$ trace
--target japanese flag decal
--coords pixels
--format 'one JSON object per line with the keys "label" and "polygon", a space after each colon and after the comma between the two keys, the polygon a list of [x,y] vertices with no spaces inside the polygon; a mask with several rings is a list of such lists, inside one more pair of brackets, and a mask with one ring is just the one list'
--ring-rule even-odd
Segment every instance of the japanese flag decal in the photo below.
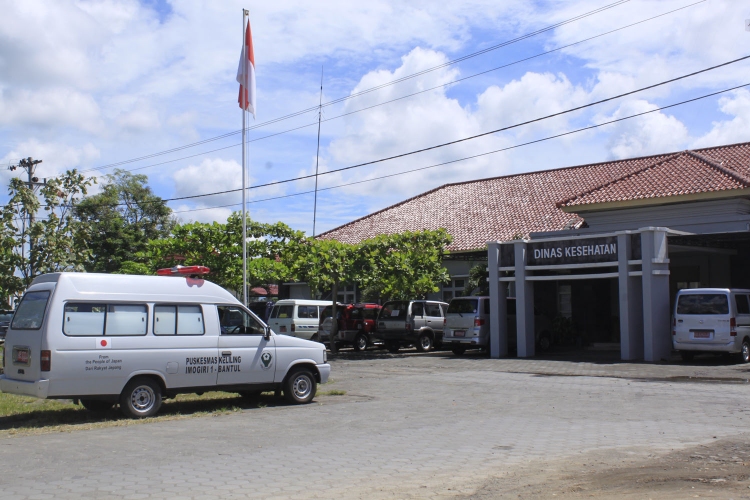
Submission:
{"label": "japanese flag decal", "polygon": [[96,348],[99,349],[111,349],[111,339],[107,339],[101,338],[103,339],[97,339],[96,342]]}

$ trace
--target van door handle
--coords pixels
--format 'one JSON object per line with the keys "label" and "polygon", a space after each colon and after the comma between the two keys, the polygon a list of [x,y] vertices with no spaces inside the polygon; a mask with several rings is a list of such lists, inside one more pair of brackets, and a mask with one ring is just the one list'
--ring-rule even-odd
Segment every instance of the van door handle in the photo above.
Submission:
{"label": "van door handle", "polygon": [[232,354],[231,351],[222,351],[222,356],[230,356]]}

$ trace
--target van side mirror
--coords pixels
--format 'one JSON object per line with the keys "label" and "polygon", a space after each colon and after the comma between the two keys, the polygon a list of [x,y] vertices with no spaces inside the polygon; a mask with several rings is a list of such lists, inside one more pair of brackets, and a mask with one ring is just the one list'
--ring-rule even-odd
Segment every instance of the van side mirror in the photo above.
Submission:
{"label": "van side mirror", "polygon": [[271,330],[270,326],[266,325],[264,328],[264,335],[263,335],[265,340],[269,340],[271,336]]}

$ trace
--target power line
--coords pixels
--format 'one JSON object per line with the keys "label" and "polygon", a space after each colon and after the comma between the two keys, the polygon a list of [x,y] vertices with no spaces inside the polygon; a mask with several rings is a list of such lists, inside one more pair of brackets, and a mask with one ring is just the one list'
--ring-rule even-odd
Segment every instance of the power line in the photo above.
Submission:
{"label": "power line", "polygon": [[[376,104],[325,119],[321,122],[326,122],[355,114],[434,90],[459,83],[473,78],[555,52],[619,31],[656,19],[707,1],[700,0],[699,1],[667,12],[596,35],[559,47],[518,60],[449,82]],[[132,172],[179,161],[241,146],[242,143],[236,143],[231,145],[157,163],[124,170]],[[246,143],[256,142],[295,131],[312,126],[317,125],[318,121],[310,123],[250,140]],[[109,168],[105,166],[82,170],[81,173]]]}
{"label": "power line", "polygon": [[[597,124],[523,143],[470,156],[395,173],[333,186],[317,189],[323,191],[335,189],[407,174],[460,162],[514,149],[597,128],[656,112],[704,99],[744,87],[750,86],[750,82],[742,85],[737,86],[657,108],[647,111],[611,120]],[[313,190],[249,201],[248,203],[258,203],[299,196],[313,193]],[[221,205],[176,211],[171,213],[183,213],[236,206],[241,204],[233,203],[234,204]],[[254,189],[261,186],[254,186],[249,189]]]}
{"label": "power line", "polygon": [[[520,127],[567,114],[617,99],[661,86],[736,63],[750,58],[749,55],[723,63],[667,80],[631,91],[548,115],[474,135],[451,141],[395,155],[332,170],[320,173],[321,176],[392,160],[452,145]],[[241,188],[187,196],[164,199],[163,201],[174,201],[204,197],[240,191]],[[312,178],[316,174],[311,174],[283,180],[254,185],[253,188],[257,188],[277,185]]]}
{"label": "power line", "polygon": [[[463,61],[527,39],[602,12],[629,2],[631,0],[619,0],[612,3],[540,29],[475,52],[468,54],[434,67],[426,69],[368,89],[323,103],[322,108],[335,104],[390,86]],[[206,139],[174,148],[131,159],[100,166],[86,171],[101,170],[139,161],[175,152],[239,134],[243,130],[237,130],[211,138]],[[318,110],[318,105],[295,112],[245,128],[248,130],[252,130]]]}

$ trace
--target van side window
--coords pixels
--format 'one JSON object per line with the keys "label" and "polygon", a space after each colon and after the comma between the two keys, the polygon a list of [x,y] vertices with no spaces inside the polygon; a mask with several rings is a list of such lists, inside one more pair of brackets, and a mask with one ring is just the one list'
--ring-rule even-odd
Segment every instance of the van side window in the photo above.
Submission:
{"label": "van side window", "polygon": [[299,305],[298,310],[297,317],[304,319],[318,319],[318,306],[305,306]]}
{"label": "van side window", "polygon": [[425,307],[425,311],[427,316],[434,317],[442,317],[441,309],[439,304],[429,303],[427,303]]}
{"label": "van side window", "polygon": [[65,305],[63,331],[65,335],[74,336],[99,336],[104,335],[104,325],[106,314],[106,304],[77,303],[69,303]]}
{"label": "van side window", "polygon": [[418,302],[414,302],[413,304],[412,302],[412,315],[415,317],[422,317],[424,314],[424,308],[422,303]]}
{"label": "van side window", "polygon": [[196,305],[174,306],[176,305],[156,305],[154,308],[154,328],[153,330],[155,335],[203,335],[205,332],[203,315],[201,307]]}
{"label": "van side window", "polygon": [[147,309],[146,305],[140,305],[110,304],[107,309],[105,329],[105,335],[145,335],[147,331]]}
{"label": "van side window", "polygon": [[735,296],[737,309],[737,314],[750,314],[750,305],[748,302],[748,295],[739,295],[739,294]]}
{"label": "van side window", "polygon": [[217,306],[219,316],[221,333],[223,335],[249,334],[254,335],[263,335],[265,330],[262,324],[252,316],[242,309],[235,306]]}

